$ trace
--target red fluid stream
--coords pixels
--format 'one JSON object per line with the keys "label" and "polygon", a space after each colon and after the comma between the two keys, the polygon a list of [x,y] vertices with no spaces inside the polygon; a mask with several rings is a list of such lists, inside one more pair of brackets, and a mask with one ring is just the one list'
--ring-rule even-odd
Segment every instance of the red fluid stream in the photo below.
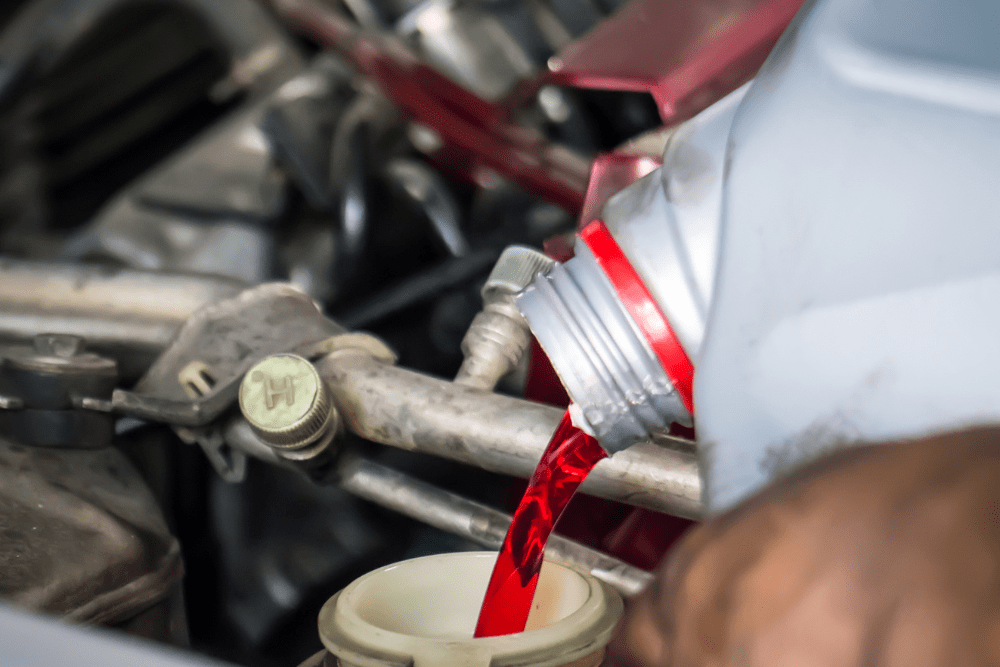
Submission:
{"label": "red fluid stream", "polygon": [[569,501],[593,467],[608,455],[595,439],[574,426],[567,411],[556,430],[530,480],[526,491],[519,504],[501,549],[489,582],[474,636],[481,637],[505,635],[524,631],[532,603],[547,539]]}

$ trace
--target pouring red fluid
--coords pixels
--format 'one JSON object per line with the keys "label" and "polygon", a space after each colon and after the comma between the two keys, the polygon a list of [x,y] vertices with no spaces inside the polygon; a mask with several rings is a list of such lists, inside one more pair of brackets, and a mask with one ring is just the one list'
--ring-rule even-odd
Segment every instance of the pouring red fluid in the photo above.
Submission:
{"label": "pouring red fluid", "polygon": [[574,426],[567,410],[558,426],[529,482],[527,489],[518,506],[494,567],[477,623],[475,637],[500,636],[524,631],[532,603],[547,539],[572,496],[594,466],[608,455],[595,439]]}

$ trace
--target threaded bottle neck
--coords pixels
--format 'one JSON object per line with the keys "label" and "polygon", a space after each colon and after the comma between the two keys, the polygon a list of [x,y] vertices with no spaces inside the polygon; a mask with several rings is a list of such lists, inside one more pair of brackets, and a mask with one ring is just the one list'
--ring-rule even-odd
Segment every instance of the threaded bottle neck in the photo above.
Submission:
{"label": "threaded bottle neck", "polygon": [[537,277],[533,283],[516,297],[517,305],[566,388],[572,400],[579,406],[585,423],[609,452],[615,452],[668,427],[671,422],[690,423],[690,416],[649,345],[626,310],[587,246],[578,239],[574,258]]}

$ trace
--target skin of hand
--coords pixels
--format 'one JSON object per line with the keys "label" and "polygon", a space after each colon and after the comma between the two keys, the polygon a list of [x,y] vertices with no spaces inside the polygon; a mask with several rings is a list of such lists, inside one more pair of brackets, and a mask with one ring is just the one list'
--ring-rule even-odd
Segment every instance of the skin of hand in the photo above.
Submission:
{"label": "skin of hand", "polygon": [[741,505],[700,525],[665,559],[650,587],[633,601],[610,648],[612,664],[622,667],[932,667],[1000,664],[1000,428],[982,428],[907,442],[862,446],[833,454],[774,484]]}

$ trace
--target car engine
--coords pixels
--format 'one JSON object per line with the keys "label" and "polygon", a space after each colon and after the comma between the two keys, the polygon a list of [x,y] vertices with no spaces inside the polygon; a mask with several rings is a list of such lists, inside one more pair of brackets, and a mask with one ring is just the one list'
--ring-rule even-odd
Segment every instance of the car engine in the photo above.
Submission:
{"label": "car engine", "polygon": [[[419,555],[499,548],[518,498],[564,408],[612,454],[589,476],[545,552],[589,571],[628,598],[649,583],[651,570],[694,520],[730,507],[788,470],[831,449],[998,420],[990,342],[996,328],[994,161],[1000,80],[988,3],[885,0],[322,0],[19,0],[0,7],[0,600],[0,657],[17,636],[11,664],[216,664],[213,659],[256,667],[300,664],[321,649],[315,618],[328,597],[371,569]],[[941,322],[922,330],[929,308]]]}

